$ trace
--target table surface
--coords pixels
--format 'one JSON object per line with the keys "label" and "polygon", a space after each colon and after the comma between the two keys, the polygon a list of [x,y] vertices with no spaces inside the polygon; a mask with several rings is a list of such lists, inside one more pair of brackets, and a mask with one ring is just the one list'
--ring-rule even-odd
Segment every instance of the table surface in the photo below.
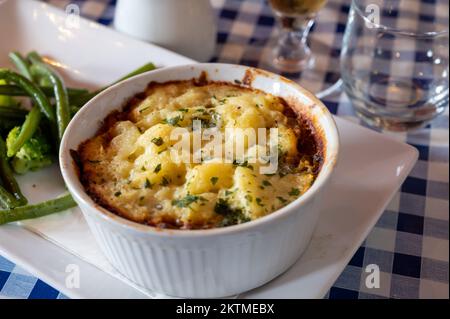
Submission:
{"label": "table surface", "polygon": [[[407,133],[395,133],[382,132],[398,140],[406,142],[418,149],[420,154],[418,162],[376,225],[325,297],[330,299],[383,298],[449,298],[448,278],[449,274],[449,149],[448,110],[423,130]],[[268,47],[267,43],[274,30],[274,18],[266,2],[262,0],[212,0],[218,16],[218,30],[216,54],[212,61],[241,64],[261,67],[260,57]],[[339,78],[339,56],[348,13],[350,0],[331,0],[319,15],[310,37],[312,50],[318,44],[321,48],[321,58],[329,66],[323,80],[324,85],[332,83]],[[0,298],[67,298],[61,293],[0,255]],[[82,16],[106,25],[111,24],[114,15],[115,1],[101,0],[69,1],[63,0],[46,1],[63,9],[71,2],[79,5]],[[324,102],[332,113],[358,123],[349,100],[342,92],[325,98]],[[368,289],[364,284],[367,276],[366,265],[377,264],[381,270],[380,288]],[[431,0],[422,0],[423,5],[430,5]],[[291,78],[296,79],[297,74],[289,74]]]}

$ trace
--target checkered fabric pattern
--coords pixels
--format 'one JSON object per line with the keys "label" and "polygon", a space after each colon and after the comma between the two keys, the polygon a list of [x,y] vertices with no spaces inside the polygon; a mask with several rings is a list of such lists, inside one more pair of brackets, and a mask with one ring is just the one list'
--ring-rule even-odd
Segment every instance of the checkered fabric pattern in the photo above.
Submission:
{"label": "checkered fabric pattern", "polygon": [[66,299],[64,295],[41,280],[33,276],[19,266],[14,264],[0,255],[0,298],[12,298],[35,299]]}
{"label": "checkered fabric pattern", "polygon": [[[449,298],[449,258],[449,118],[448,111],[421,131],[406,133],[386,133],[417,148],[420,153],[419,161],[366,240],[358,250],[326,296],[331,299],[402,298]],[[235,63],[263,67],[261,58],[268,47],[268,40],[274,31],[274,18],[266,2],[262,0],[212,0],[217,12],[218,18],[217,52],[212,61]],[[331,0],[320,13],[311,35],[311,48],[317,56],[317,60],[326,70],[322,80],[317,83],[323,87],[329,86],[339,78],[339,55],[351,0]],[[0,256],[0,296],[26,298],[65,298],[62,294]],[[71,2],[79,5],[83,16],[107,25],[113,20],[115,1],[86,0],[81,1],[52,0],[48,2],[62,8]],[[358,123],[346,94],[336,94],[323,100],[331,112]],[[366,266],[371,264],[379,265],[381,272],[380,288],[368,289],[365,284],[367,276]],[[410,13],[410,18],[422,21],[433,19],[419,11]],[[421,0],[422,5],[434,5],[437,0]],[[298,81],[300,74],[284,74]]]}

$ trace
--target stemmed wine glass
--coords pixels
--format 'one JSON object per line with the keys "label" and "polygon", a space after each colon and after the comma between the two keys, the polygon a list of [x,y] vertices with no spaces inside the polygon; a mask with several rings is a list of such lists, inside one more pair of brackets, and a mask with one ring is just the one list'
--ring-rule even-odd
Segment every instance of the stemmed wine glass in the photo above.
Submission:
{"label": "stemmed wine glass", "polygon": [[307,38],[317,13],[326,3],[326,0],[269,0],[270,4],[275,14],[280,28],[280,32],[274,48],[272,49],[267,62],[277,70],[283,72],[291,72],[289,73],[300,72],[314,67],[314,57],[307,43]]}

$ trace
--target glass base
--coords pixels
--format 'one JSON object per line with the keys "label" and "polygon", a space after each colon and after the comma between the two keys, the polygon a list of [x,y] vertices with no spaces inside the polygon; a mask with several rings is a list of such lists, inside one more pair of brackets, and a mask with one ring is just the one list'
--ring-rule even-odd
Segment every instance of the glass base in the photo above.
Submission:
{"label": "glass base", "polygon": [[[340,81],[340,74],[338,69],[338,65],[330,65],[321,61],[327,59],[322,56],[317,56],[314,50],[311,51],[307,59],[297,60],[277,59],[276,48],[278,38],[274,37],[271,40],[264,51],[261,57],[261,61],[259,67],[268,71],[279,74],[292,80],[307,90],[321,98],[326,96],[323,92],[327,95],[331,94],[334,92],[339,92]],[[325,47],[323,51],[327,51]]]}
{"label": "glass base", "polygon": [[272,50],[272,54],[268,56],[268,63],[273,65],[276,70],[280,72],[291,73],[301,72],[309,69],[314,68],[315,60],[310,52],[300,58],[291,58],[283,56],[279,53],[277,48]]}
{"label": "glass base", "polygon": [[403,79],[390,79],[380,76],[370,82],[368,78],[358,77],[349,77],[344,75],[343,84],[344,90],[351,102],[356,114],[366,123],[370,126],[385,130],[401,132],[419,129],[425,126],[442,113],[444,112],[448,105],[448,91],[443,91],[441,94],[430,97],[427,95],[425,90],[412,81],[407,81]]}
{"label": "glass base", "polygon": [[355,112],[357,116],[370,126],[376,128],[396,132],[403,132],[417,130],[423,128],[439,115],[444,111],[434,113],[430,118],[414,119],[402,119],[390,117],[382,116],[370,113],[365,109],[355,107]]}

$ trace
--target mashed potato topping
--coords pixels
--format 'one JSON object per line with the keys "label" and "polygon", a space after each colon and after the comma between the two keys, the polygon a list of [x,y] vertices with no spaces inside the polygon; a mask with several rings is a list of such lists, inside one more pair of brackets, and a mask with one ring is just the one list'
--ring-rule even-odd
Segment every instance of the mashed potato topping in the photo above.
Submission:
{"label": "mashed potato topping", "polygon": [[[232,225],[256,219],[275,211],[299,197],[312,185],[320,165],[319,147],[315,144],[311,127],[306,128],[285,101],[275,96],[235,85],[211,82],[200,84],[193,81],[185,81],[160,84],[151,83],[145,92],[138,95],[131,100],[122,112],[117,112],[110,115],[97,135],[81,145],[77,152],[81,180],[90,196],[106,208],[130,220],[154,226],[187,229],[209,228]],[[197,130],[193,123],[200,120],[202,130],[216,130],[225,133],[227,128],[260,128],[278,128],[277,160],[277,170],[269,174],[261,173],[261,161],[252,160],[251,156],[262,156],[258,151],[259,144],[236,133],[232,140],[236,144],[242,143],[244,157],[226,161],[206,151],[213,141],[202,141],[199,162],[180,161],[170,150],[181,140],[171,140],[171,135],[176,128],[185,128],[186,141],[192,141]],[[184,155],[193,159],[192,148]],[[301,141],[308,140],[308,146]]]}

